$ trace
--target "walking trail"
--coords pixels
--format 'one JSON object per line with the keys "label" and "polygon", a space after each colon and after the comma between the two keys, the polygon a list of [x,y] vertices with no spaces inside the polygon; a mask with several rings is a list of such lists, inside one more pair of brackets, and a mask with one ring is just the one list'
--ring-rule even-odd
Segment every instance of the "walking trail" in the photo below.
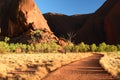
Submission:
{"label": "walking trail", "polygon": [[106,73],[108,72],[104,70],[99,63],[100,58],[104,55],[97,54],[95,54],[91,56],[80,60],[67,65],[62,67],[57,70],[53,72],[52,72],[42,79],[43,80],[116,80],[116,79],[112,77],[109,73]]}

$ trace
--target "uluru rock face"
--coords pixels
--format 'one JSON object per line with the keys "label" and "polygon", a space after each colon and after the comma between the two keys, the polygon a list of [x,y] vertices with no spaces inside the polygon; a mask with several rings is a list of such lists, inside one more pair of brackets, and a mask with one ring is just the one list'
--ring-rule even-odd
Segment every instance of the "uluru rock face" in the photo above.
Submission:
{"label": "uluru rock face", "polygon": [[48,24],[53,32],[57,35],[59,36],[61,34],[63,35],[71,32],[75,34],[75,35],[76,36],[72,37],[72,41],[77,44],[81,42],[84,42],[90,44],[94,43],[98,44],[102,42],[105,42],[111,44],[116,44],[120,43],[120,25],[120,0],[106,0],[106,1],[95,13],[86,15],[83,16],[79,15],[73,17],[73,16],[60,15],[52,14],[46,14],[44,15],[48,22]]}
{"label": "uluru rock face", "polygon": [[120,0],[118,0],[114,7],[113,7],[105,18],[105,29],[108,42],[112,44],[113,42],[115,44],[120,43]]}
{"label": "uluru rock face", "polygon": [[[111,42],[111,40],[107,37],[110,36],[112,37],[116,35],[106,35],[109,33],[106,31],[110,29],[110,27],[106,29],[106,27],[105,23],[106,23],[105,19],[106,17],[110,12],[119,0],[107,0],[93,15],[87,19],[87,20],[83,26],[82,29],[79,30],[78,29],[77,34],[74,38],[74,39],[76,42],[77,43],[81,42],[82,41],[86,43],[90,43],[88,44],[95,43],[99,43],[104,42],[109,43],[109,42],[113,43],[114,45],[114,42]],[[111,28],[112,31],[114,28]],[[119,8],[116,9],[119,10]]]}
{"label": "uluru rock face", "polygon": [[[73,41],[73,42],[77,44],[81,42],[84,42],[90,44],[94,43],[99,44],[97,43],[105,42],[111,44],[115,44],[120,43],[120,30],[119,32],[120,26],[120,0],[106,0],[106,1],[96,12],[91,14],[78,15],[66,16],[68,15],[50,13],[44,14],[44,18],[43,16],[38,8],[34,2],[34,0],[1,0],[0,3],[0,36],[5,36],[14,37],[22,35],[32,29],[32,30],[39,29],[43,30],[43,32],[47,33],[46,35],[51,34],[44,40],[48,40],[48,42],[51,38],[49,40],[49,36],[53,36],[56,40],[57,38],[53,35],[55,34],[55,35],[59,37],[63,37]],[[23,40],[21,37],[20,39],[23,41]],[[54,33],[54,34],[51,31],[51,29]]]}
{"label": "uluru rock face", "polygon": [[47,29],[49,32],[50,30],[48,26],[46,21],[38,8],[34,2],[34,0],[0,0],[0,27],[1,31],[0,31],[2,36],[7,36],[11,37],[18,36],[24,33],[31,28],[36,29]]}
{"label": "uluru rock face", "polygon": [[75,35],[76,31],[80,29],[81,29],[82,25],[84,24],[88,17],[92,15],[92,14],[77,15],[68,16],[63,14],[51,13],[48,13],[44,14],[45,19],[47,20],[48,24],[49,25],[51,30],[53,31],[55,35],[59,37],[63,37],[68,39],[70,37],[68,36],[70,33],[71,37],[73,35]]}

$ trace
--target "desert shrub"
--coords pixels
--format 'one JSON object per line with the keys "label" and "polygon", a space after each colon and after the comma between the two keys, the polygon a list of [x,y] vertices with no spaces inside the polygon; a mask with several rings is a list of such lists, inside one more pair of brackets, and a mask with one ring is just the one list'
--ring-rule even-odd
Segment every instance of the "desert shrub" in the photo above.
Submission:
{"label": "desert shrub", "polygon": [[41,36],[44,32],[42,30],[38,29],[36,30],[32,32],[31,31],[31,36],[32,42],[39,42],[39,41],[41,38]]}
{"label": "desert shrub", "polygon": [[10,52],[15,52],[16,48],[16,45],[13,43],[12,42],[9,46]]}
{"label": "desert shrub", "polygon": [[[7,36],[4,41],[0,41],[0,53],[13,52],[20,52],[18,53],[23,52],[29,53],[30,51],[31,53],[36,52],[50,53],[54,53],[58,52],[59,45],[58,45],[56,41],[52,40],[48,42],[40,43],[26,44],[18,43],[14,44],[16,43],[8,43],[9,39],[10,40]],[[88,45],[83,42],[79,43],[81,44],[76,45],[74,44],[70,41],[69,41],[63,46],[62,46],[66,53],[67,52],[89,52],[87,51],[94,52],[107,52],[120,51],[120,44],[116,45],[118,46],[113,45],[109,45],[104,42],[100,44],[97,46],[96,44]],[[37,31],[35,32],[34,33],[34,34],[38,33],[42,34],[44,32],[40,31],[41,32]]]}
{"label": "desert shrub", "polygon": [[74,44],[70,41],[69,40],[65,46],[63,46],[63,47],[66,52],[74,52],[73,49],[74,48]]}
{"label": "desert shrub", "polygon": [[51,41],[47,44],[50,46],[49,49],[50,52],[57,52],[59,47],[56,43],[57,42]]}
{"label": "desert shrub", "polygon": [[34,45],[34,51],[37,52],[46,52],[44,53],[53,52],[57,52],[58,51],[58,47],[59,47],[56,43],[55,41],[51,41],[49,42],[39,43]]}
{"label": "desert shrub", "polygon": [[83,42],[82,42],[78,45],[79,47],[79,52],[85,52],[89,51],[90,47],[89,49],[89,45],[88,45]]}
{"label": "desert shrub", "polygon": [[40,43],[39,43],[35,45],[35,52],[43,52],[42,46],[44,46]]}
{"label": "desert shrub", "polygon": [[107,45],[106,49],[104,50],[107,52],[112,52],[117,51],[117,46],[113,45]]}
{"label": "desert shrub", "polygon": [[88,45],[83,42],[79,43],[81,44],[75,45],[74,44],[73,51],[76,52],[86,52],[90,50],[90,49],[89,45]]}
{"label": "desert shrub", "polygon": [[105,43],[100,43],[102,44],[99,44],[97,51],[100,52],[109,52],[118,51],[118,47],[114,45],[109,45]]}
{"label": "desert shrub", "polygon": [[104,42],[100,44],[99,45],[97,51],[100,52],[104,52],[105,51],[107,46],[105,42]]}
{"label": "desert shrub", "polygon": [[79,48],[81,48],[77,45],[73,47],[73,52],[79,52]]}
{"label": "desert shrub", "polygon": [[0,44],[0,53],[2,53],[9,52],[10,48],[9,50],[9,45],[5,42],[1,41]]}
{"label": "desert shrub", "polygon": [[4,40],[6,44],[10,39],[9,37],[5,37],[5,39]]}
{"label": "desert shrub", "polygon": [[21,44],[22,53],[23,52],[27,52],[27,45],[25,44]]}
{"label": "desert shrub", "polygon": [[35,48],[33,44],[29,44],[31,45],[27,45],[27,52],[35,52]]}
{"label": "desert shrub", "polygon": [[120,51],[120,44],[118,44],[117,47],[117,51]]}
{"label": "desert shrub", "polygon": [[58,51],[58,47],[60,47],[53,41],[49,41],[51,42],[44,43],[42,44],[42,48],[44,52],[48,53],[49,52],[57,52]]}
{"label": "desert shrub", "polygon": [[96,52],[98,47],[97,46],[96,44],[92,44],[91,46],[90,44],[90,49],[92,52]]}

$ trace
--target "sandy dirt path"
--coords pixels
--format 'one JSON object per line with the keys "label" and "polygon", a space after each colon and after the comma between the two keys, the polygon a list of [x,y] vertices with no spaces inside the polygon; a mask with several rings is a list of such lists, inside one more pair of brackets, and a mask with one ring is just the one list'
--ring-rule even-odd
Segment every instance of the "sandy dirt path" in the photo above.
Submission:
{"label": "sandy dirt path", "polygon": [[62,67],[57,70],[53,72],[52,72],[42,79],[43,80],[117,80],[115,79],[108,73],[103,69],[99,63],[99,61],[102,56],[103,55],[96,54],[91,56],[87,58],[85,58],[83,59],[72,63]]}

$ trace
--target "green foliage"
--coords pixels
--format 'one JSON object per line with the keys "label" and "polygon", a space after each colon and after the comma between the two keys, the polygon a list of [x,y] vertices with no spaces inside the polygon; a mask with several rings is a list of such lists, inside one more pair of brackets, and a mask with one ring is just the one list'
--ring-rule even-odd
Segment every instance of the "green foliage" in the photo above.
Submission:
{"label": "green foliage", "polygon": [[113,52],[117,51],[117,46],[113,45],[107,45],[106,50],[104,51],[109,52]]}
{"label": "green foliage", "polygon": [[85,44],[84,43],[84,42],[79,43],[81,44],[75,45],[72,43],[70,43],[63,48],[67,51],[65,52],[86,52],[90,50],[90,49],[89,45]]}
{"label": "green foliage", "polygon": [[118,51],[118,47],[114,45],[107,45],[107,44],[103,42],[104,43],[99,44],[98,49],[97,51],[100,52],[109,52]]}
{"label": "green foliage", "polygon": [[106,51],[106,47],[107,47],[106,43],[102,42],[104,43],[99,44],[97,51],[99,52],[103,52]]}
{"label": "green foliage", "polygon": [[90,47],[89,49],[89,45],[85,44],[83,43],[85,42],[81,42],[80,44],[74,46],[73,51],[76,52],[85,52],[89,51]]}
{"label": "green foliage", "polygon": [[89,51],[89,45],[85,44],[83,43],[85,42],[81,42],[78,46],[79,46],[79,51],[81,52],[85,52]]}
{"label": "green foliage", "polygon": [[64,48],[66,52],[73,52],[74,44],[70,41],[68,41],[66,45],[62,47]]}
{"label": "green foliage", "polygon": [[[27,53],[32,53],[36,52],[40,53],[38,52],[47,53],[54,53],[58,52],[59,46],[56,41],[50,40],[52,41],[41,43],[36,43],[30,44],[26,45],[28,44],[16,43],[17,44],[12,43],[8,43],[8,41],[11,39],[7,37],[5,37],[5,40],[0,42],[0,52],[1,54],[9,52],[15,53],[13,52],[18,53],[22,53],[20,52]],[[96,44],[88,45],[83,42],[79,43],[81,44],[76,45],[74,44],[70,41],[69,40],[65,46],[62,46],[65,51],[68,52],[89,52],[87,51],[94,52],[107,52],[120,51],[120,44],[116,45],[118,46],[113,45],[109,45],[105,43],[104,42],[100,44],[97,46]],[[37,30],[37,31],[32,32],[34,33],[34,34],[38,33],[42,34],[44,32],[42,31]],[[36,37],[35,35],[33,36]],[[36,38],[35,39],[36,41]]]}
{"label": "green foliage", "polygon": [[44,32],[41,30],[38,29],[36,30],[32,32],[31,31],[31,36],[32,42],[39,42],[39,41],[41,38],[41,36]]}
{"label": "green foliage", "polygon": [[9,37],[5,37],[4,41],[7,43],[10,39]]}
{"label": "green foliage", "polygon": [[0,44],[0,53],[2,54],[8,52],[9,52],[10,48],[9,50],[9,45],[5,42],[1,41]]}
{"label": "green foliage", "polygon": [[120,51],[120,44],[118,44],[117,47],[117,51]]}
{"label": "green foliage", "polygon": [[67,51],[65,52],[89,52],[87,51],[94,52],[107,52],[120,51],[120,45],[114,46],[116,45],[109,45],[104,42],[100,44],[97,46],[96,44],[88,45],[83,42],[79,43],[81,44],[75,45],[71,45],[73,46],[67,45],[63,48]]}
{"label": "green foliage", "polygon": [[96,52],[98,47],[97,46],[96,44],[92,44],[91,46],[90,44],[90,49],[92,52]]}

